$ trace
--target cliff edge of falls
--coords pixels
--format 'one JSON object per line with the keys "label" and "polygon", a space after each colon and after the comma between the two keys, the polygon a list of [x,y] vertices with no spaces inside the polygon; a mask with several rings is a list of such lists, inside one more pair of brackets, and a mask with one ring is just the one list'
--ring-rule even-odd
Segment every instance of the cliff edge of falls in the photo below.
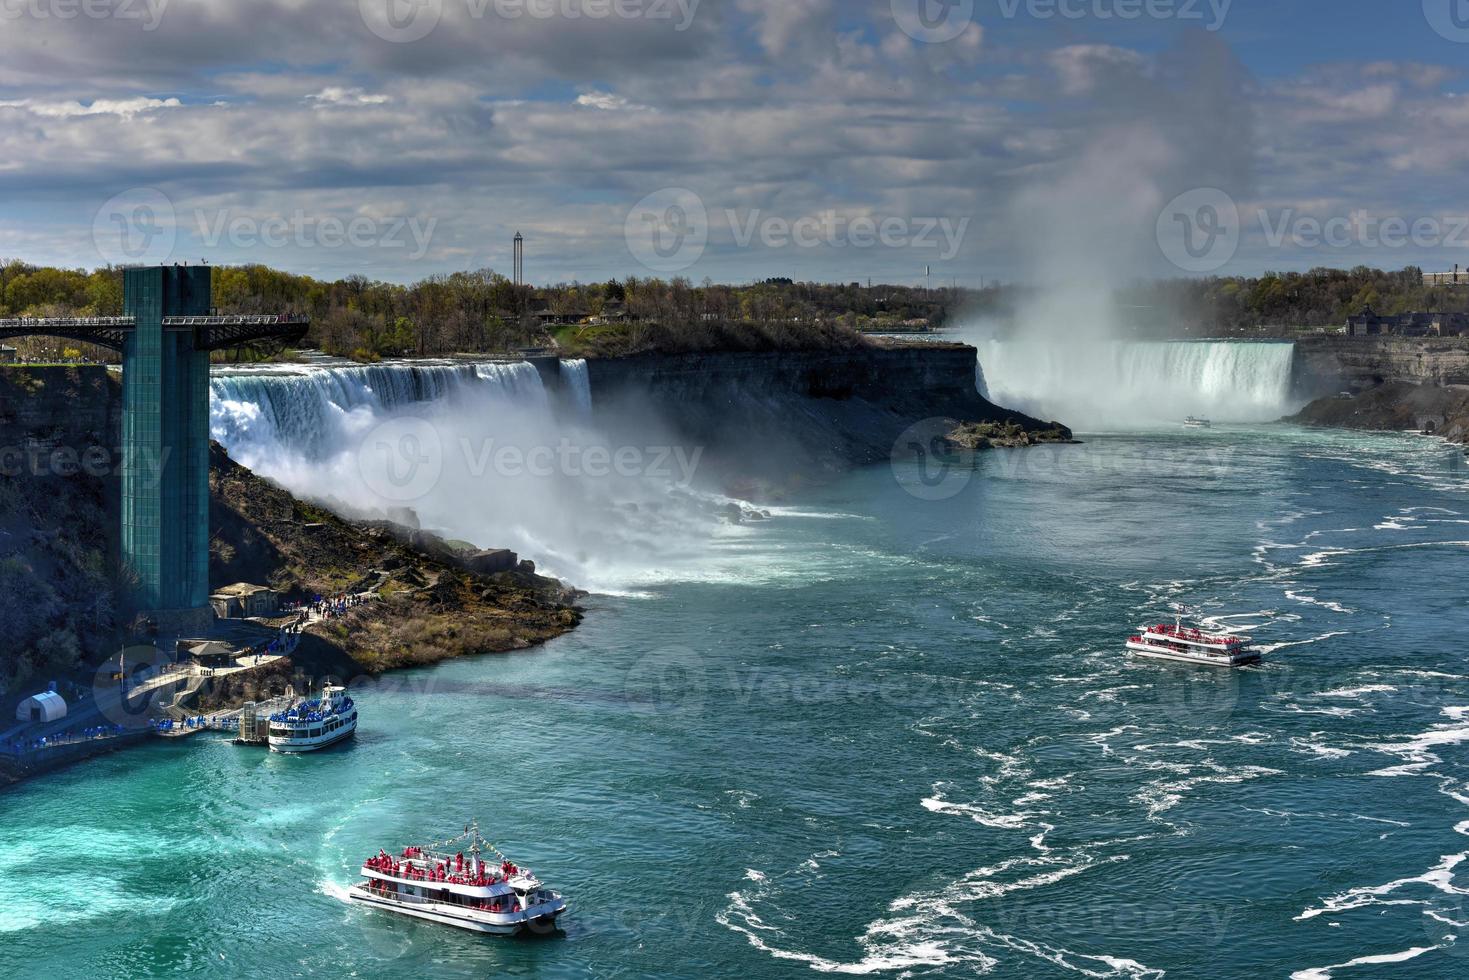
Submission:
{"label": "cliff edge of falls", "polygon": [[757,496],[855,467],[889,461],[901,448],[905,433],[920,425],[926,432],[953,433],[956,445],[978,446],[970,437],[976,425],[1019,434],[1008,445],[1071,440],[1069,428],[992,404],[978,391],[978,351],[972,346],[945,343],[891,342],[820,351],[665,353],[591,359],[588,371],[599,405],[649,408],[673,425],[683,442],[701,449],[729,492]]}
{"label": "cliff edge of falls", "polygon": [[[330,674],[345,680],[401,668],[426,665],[461,656],[526,650],[570,631],[581,622],[580,594],[553,579],[535,574],[534,566],[505,551],[472,556],[431,535],[391,524],[350,521],[301,500],[231,460],[217,444],[211,454],[211,582],[253,581],[308,596],[375,591],[380,600],[351,609],[340,618],[311,625],[290,669],[318,678]],[[236,701],[246,692],[220,689],[204,700],[205,708]],[[260,684],[264,678],[253,673],[245,683]]]}

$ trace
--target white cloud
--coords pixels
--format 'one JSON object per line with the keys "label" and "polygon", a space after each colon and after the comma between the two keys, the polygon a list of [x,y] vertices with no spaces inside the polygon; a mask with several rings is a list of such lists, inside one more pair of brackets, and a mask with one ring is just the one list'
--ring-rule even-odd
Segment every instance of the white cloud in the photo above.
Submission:
{"label": "white cloud", "polygon": [[381,94],[370,94],[359,88],[346,88],[334,86],[328,86],[319,92],[306,96],[306,100],[316,102],[319,106],[334,105],[383,105],[392,101],[389,96]]}
{"label": "white cloud", "polygon": [[60,101],[50,102],[33,99],[10,100],[0,101],[0,107],[23,110],[33,115],[54,119],[106,115],[131,117],[141,113],[162,109],[182,107],[182,102],[177,98],[160,99],[140,97],[125,99],[98,99],[86,104],[76,101]]}
{"label": "white cloud", "polygon": [[576,100],[575,105],[606,111],[645,111],[650,107],[632,103],[625,97],[613,93],[593,91],[580,95]]}

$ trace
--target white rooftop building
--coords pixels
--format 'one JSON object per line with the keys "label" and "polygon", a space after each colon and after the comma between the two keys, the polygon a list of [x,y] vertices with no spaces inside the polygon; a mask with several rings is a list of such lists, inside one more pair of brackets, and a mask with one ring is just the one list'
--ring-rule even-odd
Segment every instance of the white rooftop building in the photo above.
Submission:
{"label": "white rooftop building", "polygon": [[68,710],[65,700],[57,693],[48,691],[26,698],[17,707],[16,716],[18,720],[30,722],[53,722],[66,718]]}

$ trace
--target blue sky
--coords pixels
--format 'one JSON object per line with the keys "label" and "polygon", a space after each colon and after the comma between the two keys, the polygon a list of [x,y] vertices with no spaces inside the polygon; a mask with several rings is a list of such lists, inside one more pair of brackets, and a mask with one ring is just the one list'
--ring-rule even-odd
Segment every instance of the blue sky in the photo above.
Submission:
{"label": "blue sky", "polygon": [[1469,265],[1469,206],[1460,190],[1469,174],[1469,2],[1457,24],[1446,15],[1459,0],[1233,0],[976,0],[972,9],[923,0],[102,0],[101,16],[58,17],[70,0],[31,0],[0,15],[0,255],[79,267],[138,260],[258,262],[329,278],[357,273],[401,282],[472,267],[508,270],[511,234],[526,232],[529,276],[540,283],[656,274],[739,282],[773,275],[818,280],[1041,281],[1062,272],[1105,280],[1335,266]]}

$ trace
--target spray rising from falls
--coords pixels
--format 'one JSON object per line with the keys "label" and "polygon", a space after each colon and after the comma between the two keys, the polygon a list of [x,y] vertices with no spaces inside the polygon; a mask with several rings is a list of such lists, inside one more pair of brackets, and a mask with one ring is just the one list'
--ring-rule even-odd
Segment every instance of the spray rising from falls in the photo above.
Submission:
{"label": "spray rising from falls", "polygon": [[1192,414],[1221,422],[1260,422],[1276,420],[1291,411],[1294,344],[1233,342],[1032,342],[990,339],[978,341],[984,394],[996,403],[1042,417],[1057,419],[1079,430],[1173,426]]}
{"label": "spray rising from falls", "polygon": [[587,365],[565,362],[561,374],[563,395],[548,391],[534,365],[522,363],[380,365],[369,367],[279,367],[223,371],[212,378],[211,433],[240,464],[344,515],[412,523],[481,548],[509,548],[582,587],[611,592],[663,577],[663,572],[698,560],[718,526],[713,519],[719,501],[692,489],[698,461],[644,419],[638,419],[640,446],[614,445],[609,431],[592,425]]}

